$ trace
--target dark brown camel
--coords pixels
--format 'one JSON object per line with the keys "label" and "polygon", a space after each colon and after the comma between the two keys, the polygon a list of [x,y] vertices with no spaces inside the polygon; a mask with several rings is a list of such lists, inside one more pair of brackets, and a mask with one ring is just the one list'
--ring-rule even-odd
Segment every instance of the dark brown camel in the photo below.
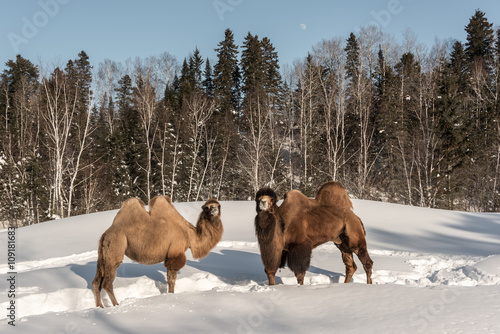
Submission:
{"label": "dark brown camel", "polygon": [[269,188],[263,188],[258,191],[256,195],[256,207],[257,215],[255,218],[255,229],[258,240],[261,256],[270,285],[275,285],[275,275],[279,267],[284,267],[286,259],[283,255],[284,243],[284,226],[283,222],[279,216],[277,203],[278,199],[275,192]]}
{"label": "dark brown camel", "polygon": [[[346,268],[345,283],[350,282],[354,273],[357,269],[352,254],[356,254],[362,263],[366,273],[368,285],[372,283],[371,277],[373,262],[368,254],[364,227],[360,219],[351,210],[352,204],[344,188],[338,182],[328,182],[321,187],[317,194],[315,199],[308,198],[299,191],[293,190],[287,193],[281,206],[274,208],[274,216],[281,220],[284,225],[284,245],[282,252],[287,261],[289,267],[295,274],[299,284],[303,284],[305,273],[309,267],[312,250],[318,246],[329,241],[333,241],[342,253],[342,259]],[[279,252],[272,247],[278,247],[279,243],[268,241],[266,246],[259,248],[266,250],[273,249],[274,254]],[[266,268],[266,273],[270,274],[275,273],[278,268],[274,265]],[[273,277],[268,279],[270,284],[275,281]],[[263,213],[257,213],[256,226],[258,217]],[[263,259],[270,256],[261,254]],[[259,246],[261,242],[265,238],[259,238]],[[258,204],[260,200],[258,196],[256,200]]]}

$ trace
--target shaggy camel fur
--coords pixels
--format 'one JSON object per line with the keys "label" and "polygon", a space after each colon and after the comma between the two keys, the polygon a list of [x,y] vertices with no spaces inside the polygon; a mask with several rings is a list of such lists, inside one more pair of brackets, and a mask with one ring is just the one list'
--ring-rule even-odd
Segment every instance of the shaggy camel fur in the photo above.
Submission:
{"label": "shaggy camel fur", "polygon": [[284,224],[278,213],[278,208],[277,204],[278,199],[276,194],[271,188],[263,188],[258,191],[256,195],[256,207],[257,215],[255,218],[255,229],[258,240],[262,261],[269,281],[269,285],[275,285],[275,275],[279,267],[284,267],[286,259],[283,255],[284,243]]}
{"label": "shaggy camel fur", "polygon": [[101,299],[101,287],[106,291],[114,306],[118,304],[113,292],[113,283],[118,268],[122,262],[125,255],[134,261],[143,264],[154,264],[164,262],[167,272],[168,292],[173,293],[178,272],[186,263],[185,251],[190,247],[193,257],[197,259],[205,257],[210,251],[221,239],[223,232],[223,228],[220,217],[221,213],[219,201],[212,199],[208,200],[203,206],[196,227],[183,218],[173,206],[171,200],[168,196],[157,196],[149,201],[149,212],[145,210],[145,205],[141,200],[134,198],[126,200],[117,214],[111,226],[102,235],[99,242],[96,276],[92,283],[96,300],[96,306],[103,307]]}
{"label": "shaggy camel fur", "polygon": [[[342,259],[346,268],[345,283],[350,282],[356,269],[352,253],[357,254],[365,270],[368,284],[372,283],[371,277],[373,262],[368,254],[364,227],[360,219],[351,210],[352,204],[344,188],[338,182],[328,182],[321,187],[317,194],[315,199],[308,198],[297,190],[288,191],[283,202],[276,211],[285,226],[283,255],[286,259],[289,267],[295,274],[299,284],[303,284],[305,273],[309,267],[312,249],[329,241],[333,241],[342,253]],[[273,248],[269,241],[264,249]],[[266,272],[273,272],[273,268],[266,268]],[[264,258],[269,255],[260,255]],[[269,279],[270,284],[274,279]]]}

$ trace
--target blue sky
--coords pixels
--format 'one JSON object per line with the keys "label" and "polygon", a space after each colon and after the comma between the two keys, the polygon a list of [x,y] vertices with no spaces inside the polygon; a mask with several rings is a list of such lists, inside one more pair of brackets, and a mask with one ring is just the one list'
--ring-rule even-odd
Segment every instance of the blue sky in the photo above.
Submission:
{"label": "blue sky", "polygon": [[442,40],[450,38],[465,41],[464,27],[477,8],[484,11],[489,21],[497,28],[500,23],[500,1],[493,0],[455,1],[400,0],[315,1],[281,0],[176,0],[115,1],[97,0],[33,0],[15,1],[1,1],[0,22],[0,68],[19,53],[36,64],[40,62],[64,65],[70,59],[75,59],[81,50],[87,51],[93,66],[107,58],[121,63],[129,58],[157,55],[166,51],[175,56],[180,63],[197,46],[203,56],[215,61],[214,49],[224,37],[224,29],[229,28],[235,33],[235,41],[239,46],[248,32],[269,38],[278,52],[280,64],[292,64],[294,60],[305,57],[312,47],[321,40],[339,36],[346,38],[360,27],[373,23],[380,25],[382,31],[391,34],[398,40],[402,40],[402,34],[408,27],[415,32],[419,42],[431,47],[436,37]]}

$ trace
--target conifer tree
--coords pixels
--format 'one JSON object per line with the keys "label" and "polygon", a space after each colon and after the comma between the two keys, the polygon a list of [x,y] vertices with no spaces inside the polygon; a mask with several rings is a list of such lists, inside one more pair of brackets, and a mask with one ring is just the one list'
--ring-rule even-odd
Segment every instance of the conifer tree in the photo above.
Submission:
{"label": "conifer tree", "polygon": [[225,29],[225,39],[220,42],[215,50],[217,53],[217,62],[214,68],[214,85],[216,93],[220,101],[222,114],[231,113],[238,110],[237,95],[240,93],[234,89],[239,86],[239,75],[238,62],[237,58],[238,52],[238,47],[235,45],[233,32],[229,29]]}
{"label": "conifer tree", "polygon": [[496,122],[491,122],[491,112],[494,108],[495,102],[494,88],[492,87],[494,71],[494,35],[492,24],[488,22],[484,12],[476,10],[465,29],[467,33],[467,41],[465,51],[469,60],[470,99],[471,121],[473,126],[470,138],[470,144],[472,148],[471,160],[472,164],[469,169],[470,183],[477,185],[467,189],[469,195],[473,200],[473,206],[483,206],[487,203],[491,203],[490,199],[496,191],[493,187],[493,183],[483,177],[483,175],[493,174],[494,165],[491,160],[491,156],[496,156],[498,150],[495,144],[498,140],[498,131]]}
{"label": "conifer tree", "polygon": [[467,41],[465,50],[470,63],[477,61],[488,62],[491,57],[493,52],[494,32],[492,28],[492,24],[488,22],[484,12],[477,10],[471,18],[468,24],[465,28],[467,35]]}
{"label": "conifer tree", "polygon": [[283,130],[279,127],[284,123],[279,120],[277,111],[279,104],[280,93],[282,88],[277,55],[272,44],[268,38],[259,40],[258,36],[248,33],[244,40],[241,59],[242,79],[242,90],[244,94],[242,106],[242,123],[241,127],[248,134],[244,142],[244,151],[240,158],[243,163],[242,167],[247,173],[250,178],[250,184],[255,191],[265,185],[273,185],[282,176],[281,163],[281,155]]}
{"label": "conifer tree", "polygon": [[377,130],[375,134],[375,146],[381,149],[378,158],[379,170],[377,182],[382,189],[388,193],[392,201],[396,199],[401,188],[401,180],[393,176],[402,174],[401,165],[399,162],[397,151],[397,132],[395,127],[398,123],[397,100],[398,102],[398,87],[394,70],[387,62],[384,54],[381,48],[379,48],[378,61],[375,71],[375,86],[376,90],[375,115],[375,125]]}
{"label": "conifer tree", "polygon": [[214,67],[214,94],[217,100],[218,107],[214,112],[214,122],[210,125],[209,132],[218,134],[216,139],[218,144],[215,146],[213,154],[213,168],[216,172],[214,177],[215,183],[214,187],[216,195],[226,198],[233,198],[240,199],[244,198],[240,191],[240,172],[238,168],[238,160],[237,153],[240,146],[240,136],[239,132],[240,114],[240,74],[238,64],[238,48],[234,41],[234,37],[233,33],[230,29],[226,29],[224,33],[224,39],[220,42],[215,50],[217,53],[217,62]]}
{"label": "conifer tree", "polygon": [[346,74],[350,81],[350,86],[353,87],[357,86],[359,76],[360,64],[359,49],[359,45],[356,36],[352,32],[347,40],[347,44],[345,49],[347,58],[346,69],[347,70]]}
{"label": "conifer tree", "polygon": [[179,95],[178,93],[179,104],[181,107],[185,105],[185,101],[189,99],[193,90],[194,86],[193,87],[194,81],[194,77],[189,65],[188,64],[188,59],[184,58],[181,70],[181,75],[179,79]]}
{"label": "conifer tree", "polygon": [[205,68],[203,74],[204,78],[203,83],[203,88],[205,92],[209,97],[213,97],[214,93],[214,92],[213,71],[210,62],[208,58],[207,58],[205,62]]}
{"label": "conifer tree", "polygon": [[204,62],[204,61],[197,47],[195,49],[192,55],[189,60],[189,69],[190,73],[191,85],[194,90],[201,90],[203,83],[203,73],[202,66]]}
{"label": "conifer tree", "polygon": [[[117,117],[117,114],[112,96],[105,95],[102,100],[102,104],[99,108],[99,115],[97,121],[94,141],[95,143],[92,153],[97,157],[97,177],[101,180],[98,184],[98,189],[100,196],[100,203],[96,206],[101,210],[109,210],[115,208],[117,204],[123,202],[130,194],[128,175],[128,171],[125,167],[125,161],[124,157],[125,149],[124,137],[122,131],[121,120]],[[112,127],[107,124],[112,121]]]}
{"label": "conifer tree", "polygon": [[[73,190],[75,184],[82,184],[88,180],[91,180],[88,173],[92,173],[92,165],[91,156],[89,156],[90,151],[81,145],[88,146],[88,140],[90,139],[88,123],[94,123],[93,114],[90,109],[92,104],[93,94],[91,90],[92,80],[92,67],[90,64],[89,58],[85,51],[81,51],[73,62],[70,60],[66,70],[68,82],[70,87],[69,92],[73,95],[74,103],[74,114],[72,128],[73,135],[70,144],[78,161],[75,161],[74,170],[71,171],[70,182],[70,198],[74,198],[71,205],[83,210],[86,205],[82,202],[86,196],[83,192],[85,187],[77,187]],[[68,210],[72,210],[71,206]],[[85,135],[89,138],[84,138]],[[84,211],[78,213],[85,213]]]}
{"label": "conifer tree", "polygon": [[454,209],[454,204],[458,194],[461,192],[461,187],[465,186],[464,180],[465,180],[464,170],[470,160],[467,156],[469,151],[469,144],[470,124],[467,100],[468,85],[467,58],[462,42],[456,41],[453,45],[449,60],[445,62],[438,84],[437,108],[439,113],[439,135],[441,143],[440,148],[442,159],[440,165],[440,172],[446,182],[442,191],[444,206],[449,209]]}
{"label": "conifer tree", "polygon": [[113,180],[114,192],[120,196],[142,196],[140,189],[143,189],[145,182],[145,177],[139,166],[144,165],[142,160],[145,155],[142,137],[139,124],[140,124],[139,116],[133,105],[133,90],[132,81],[129,75],[125,75],[118,81],[117,94],[117,110],[120,120],[120,125],[116,134],[116,139],[111,139],[117,142],[118,148],[116,154],[117,158],[120,162],[120,168],[116,170],[113,176]]}
{"label": "conifer tree", "polygon": [[8,221],[12,224],[29,224],[38,222],[46,217],[46,191],[43,174],[38,172],[43,169],[46,159],[39,159],[42,153],[39,140],[40,136],[39,129],[40,123],[36,106],[39,92],[38,79],[38,68],[28,60],[18,55],[15,61],[10,60],[6,62],[4,70],[0,77],[0,108],[3,112],[0,116],[0,175],[0,219]]}

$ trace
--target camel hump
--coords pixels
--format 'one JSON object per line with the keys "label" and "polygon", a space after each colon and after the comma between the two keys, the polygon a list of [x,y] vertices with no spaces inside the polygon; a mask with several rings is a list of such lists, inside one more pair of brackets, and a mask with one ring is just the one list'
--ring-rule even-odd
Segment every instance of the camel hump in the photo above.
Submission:
{"label": "camel hump", "polygon": [[346,190],[341,183],[334,181],[329,181],[322,185],[318,191],[316,195],[316,201],[322,205],[333,206],[346,209],[352,209],[353,207],[352,203],[348,195]]}
{"label": "camel hump", "polygon": [[137,225],[137,223],[146,223],[149,219],[149,214],[146,210],[146,206],[143,201],[137,198],[129,198],[123,202],[122,206],[116,215],[113,221],[112,226],[124,226]]}
{"label": "camel hump", "polygon": [[170,197],[165,195],[156,196],[149,201],[149,212],[152,217],[166,217],[170,215],[174,215],[178,214],[173,205]]}
{"label": "camel hump", "polygon": [[155,205],[157,201],[161,201],[159,202],[165,201],[169,204],[172,204],[171,198],[169,196],[165,195],[160,195],[152,198],[149,202],[149,206],[151,207]]}
{"label": "camel hump", "polygon": [[141,207],[145,209],[145,204],[141,199],[137,198],[129,198],[123,202],[121,208],[136,207]]}
{"label": "camel hump", "polygon": [[300,198],[306,198],[306,196],[301,192],[298,190],[294,189],[289,191],[285,194],[284,200],[288,200]]}

